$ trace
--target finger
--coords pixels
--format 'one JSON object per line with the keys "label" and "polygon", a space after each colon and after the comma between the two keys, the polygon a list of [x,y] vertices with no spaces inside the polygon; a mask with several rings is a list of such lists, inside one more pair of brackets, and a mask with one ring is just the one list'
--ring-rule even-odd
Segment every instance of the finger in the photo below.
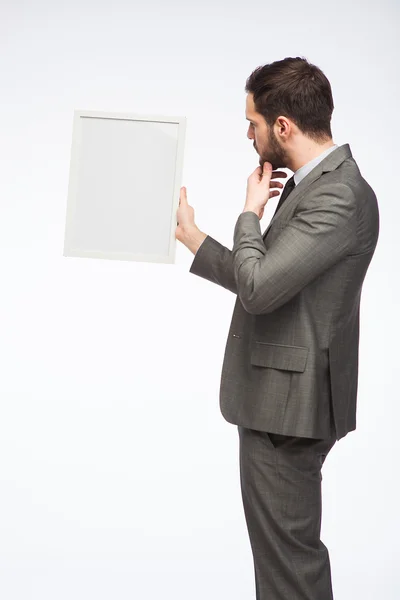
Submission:
{"label": "finger", "polygon": [[187,203],[187,194],[186,187],[181,187],[180,193],[180,197],[179,204],[181,204],[181,200],[183,204],[186,203]]}
{"label": "finger", "polygon": [[272,173],[272,164],[266,161],[263,166],[263,176],[268,177],[270,178]]}
{"label": "finger", "polygon": [[269,198],[271,198],[280,194],[280,192],[278,191],[270,191]]}
{"label": "finger", "polygon": [[285,173],[281,171],[273,171],[272,174],[271,179],[273,179],[277,177],[287,177],[287,173]]}
{"label": "finger", "polygon": [[282,188],[285,186],[282,183],[277,181],[277,182],[271,180],[270,184],[270,188],[273,188],[278,187]]}

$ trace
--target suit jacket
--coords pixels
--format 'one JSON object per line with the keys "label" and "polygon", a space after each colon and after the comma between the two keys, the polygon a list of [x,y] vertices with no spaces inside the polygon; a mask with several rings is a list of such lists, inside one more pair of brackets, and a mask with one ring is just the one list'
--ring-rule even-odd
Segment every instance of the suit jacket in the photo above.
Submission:
{"label": "suit jacket", "polygon": [[377,244],[379,232],[379,215],[377,199],[373,190],[363,177],[352,155],[349,143],[335,149],[304,177],[276,212],[265,232],[261,233],[259,217],[251,210],[240,214],[235,226],[232,252],[209,235],[205,238],[195,255],[189,272],[222,286],[237,295],[225,349],[220,386],[220,409],[227,422],[258,430],[303,437],[326,438],[335,433],[337,440],[356,428],[360,302],[363,282]]}

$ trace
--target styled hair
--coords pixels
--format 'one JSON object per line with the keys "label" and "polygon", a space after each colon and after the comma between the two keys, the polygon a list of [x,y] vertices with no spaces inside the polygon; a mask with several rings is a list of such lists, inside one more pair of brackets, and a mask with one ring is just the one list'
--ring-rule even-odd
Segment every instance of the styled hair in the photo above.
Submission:
{"label": "styled hair", "polygon": [[273,125],[280,115],[290,118],[305,135],[317,142],[324,142],[328,138],[332,138],[330,123],[334,105],[330,82],[320,68],[310,63],[303,57],[288,57],[282,60],[273,62],[257,68],[253,71],[246,81],[245,92],[253,94],[253,99],[256,110],[262,115],[269,126]]}

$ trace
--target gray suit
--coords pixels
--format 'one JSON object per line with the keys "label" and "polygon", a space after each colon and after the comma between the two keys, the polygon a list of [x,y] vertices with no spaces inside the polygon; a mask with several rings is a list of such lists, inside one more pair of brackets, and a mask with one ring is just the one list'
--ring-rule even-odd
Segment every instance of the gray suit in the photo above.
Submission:
{"label": "gray suit", "polygon": [[379,212],[375,193],[360,173],[349,146],[345,144],[334,149],[311,169],[314,161],[306,167],[307,173],[290,193],[282,193],[282,202],[262,236],[258,216],[250,211],[241,214],[236,222],[232,252],[209,235],[202,241],[189,271],[233,292],[237,297],[227,340],[221,377],[220,406],[225,420],[238,426],[241,488],[245,514],[254,561],[256,600],[333,600],[329,551],[320,539],[321,513],[321,466],[334,443],[356,427],[360,301],[363,281],[375,250],[379,233]]}
{"label": "gray suit", "polygon": [[251,211],[240,214],[235,227],[232,252],[208,235],[195,255],[190,272],[216,283],[238,295],[227,340],[221,378],[220,399],[221,412],[228,422],[249,428],[281,434],[328,439],[334,427],[337,440],[355,428],[358,369],[359,315],[362,284],[378,240],[379,216],[376,194],[362,176],[352,155],[349,145],[345,144],[335,149],[302,179],[276,213],[262,236],[258,216]]}

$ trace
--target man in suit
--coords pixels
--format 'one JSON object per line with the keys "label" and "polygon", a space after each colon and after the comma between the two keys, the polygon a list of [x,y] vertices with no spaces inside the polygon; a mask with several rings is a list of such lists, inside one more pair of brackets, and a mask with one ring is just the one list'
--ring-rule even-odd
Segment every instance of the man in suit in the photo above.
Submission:
{"label": "man in suit", "polygon": [[[245,206],[235,225],[232,251],[195,226],[193,208],[188,205],[185,188],[181,189],[176,237],[195,254],[190,272],[230,290],[237,296],[227,340],[221,377],[220,406],[224,418],[238,427],[241,488],[245,515],[254,560],[256,600],[333,600],[329,551],[320,539],[322,465],[334,443],[356,428],[356,414],[360,304],[362,285],[377,244],[379,232],[379,212],[375,193],[363,177],[353,157],[349,144],[337,146],[332,139],[330,121],[334,106],[329,81],[320,69],[301,57],[285,59],[256,69],[246,81],[246,117],[250,121],[248,136],[259,155],[260,166],[249,176]],[[281,173],[278,168],[287,168],[295,172],[284,188],[276,211],[266,231],[262,235],[260,222],[266,202],[279,193]]]}

